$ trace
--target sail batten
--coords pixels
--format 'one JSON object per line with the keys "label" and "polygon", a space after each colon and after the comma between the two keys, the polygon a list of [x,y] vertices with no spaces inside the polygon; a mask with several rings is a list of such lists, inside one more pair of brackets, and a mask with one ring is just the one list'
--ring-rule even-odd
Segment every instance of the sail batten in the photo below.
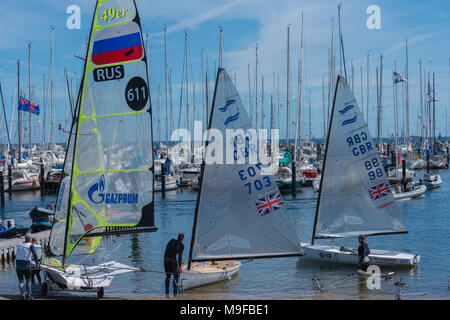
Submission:
{"label": "sail batten", "polygon": [[330,238],[351,237],[361,235],[373,235],[406,233],[400,214],[391,191],[389,182],[371,135],[357,103],[344,77],[338,77],[325,152],[323,169],[316,211],[313,234],[313,238]]}
{"label": "sail batten", "polygon": [[88,254],[95,251],[106,228],[110,228],[108,234],[122,233],[157,231],[154,226],[153,193],[153,158],[151,153],[153,149],[150,92],[148,86],[147,59],[143,44],[139,17],[134,0],[98,0],[94,14],[76,116],[74,123],[74,136],[70,135],[64,172],[67,176],[63,179],[58,197],[56,212],[59,221],[55,224],[57,232],[52,232],[51,249],[53,253],[67,257],[72,254]]}

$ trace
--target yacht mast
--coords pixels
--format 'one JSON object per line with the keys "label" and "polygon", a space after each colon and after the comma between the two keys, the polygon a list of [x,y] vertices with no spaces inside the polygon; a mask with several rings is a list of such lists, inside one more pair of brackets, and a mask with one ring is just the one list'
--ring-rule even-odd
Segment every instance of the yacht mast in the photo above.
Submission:
{"label": "yacht mast", "polygon": [[286,144],[288,147],[289,143],[289,117],[290,89],[290,25],[288,25],[287,30],[287,75],[286,73],[287,78],[286,99]]}
{"label": "yacht mast", "polygon": [[[32,99],[31,94],[31,42],[32,44],[31,40],[28,44],[28,69],[29,73],[28,90],[28,98],[31,108],[31,103]],[[28,112],[28,118],[29,122],[28,127],[29,147],[29,153],[28,158],[29,156],[31,160],[32,146],[32,134],[31,129],[32,131],[32,125],[31,120],[32,122],[31,116],[32,112]]]}

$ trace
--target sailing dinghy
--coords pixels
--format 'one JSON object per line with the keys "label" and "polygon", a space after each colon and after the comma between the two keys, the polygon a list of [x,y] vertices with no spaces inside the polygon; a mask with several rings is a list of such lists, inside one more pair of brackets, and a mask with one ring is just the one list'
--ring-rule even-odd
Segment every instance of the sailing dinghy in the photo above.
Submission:
{"label": "sailing dinghy", "polygon": [[[339,76],[337,81],[332,113],[329,127],[322,174],[318,197],[311,244],[302,243],[302,249],[306,255],[301,259],[323,262],[339,263],[356,265],[358,260],[357,248],[351,248],[328,245],[314,245],[314,239],[325,238],[335,238],[356,237],[360,235],[382,235],[406,233],[385,172],[367,126],[351,90],[343,77]],[[413,266],[419,264],[420,256],[416,254],[386,250],[370,249],[371,253],[369,257],[372,264],[394,266]]]}
{"label": "sailing dinghy", "polygon": [[153,147],[151,117],[151,107],[148,85],[147,60],[143,45],[139,16],[134,0],[98,0],[93,19],[79,96],[69,138],[65,161],[55,209],[55,219],[50,238],[50,251],[62,260],[51,258],[44,260],[42,266],[46,279],[41,292],[46,295],[48,289],[97,291],[99,297],[103,296],[103,288],[109,285],[117,274],[140,270],[115,261],[95,265],[69,264],[66,260],[70,257],[95,253],[103,236],[156,231],[154,224],[153,186],[154,170],[152,154]]}
{"label": "sailing dinghy", "polygon": [[[220,281],[229,278],[239,270],[242,260],[261,258],[296,256],[302,255],[294,222],[289,216],[273,176],[265,175],[264,167],[259,163],[251,164],[248,156],[255,146],[246,145],[246,141],[251,144],[252,139],[246,139],[251,127],[251,122],[234,85],[226,70],[219,67],[217,75],[208,133],[208,137],[205,148],[205,159],[202,163],[200,185],[195,212],[188,263],[183,265],[180,277],[180,285],[184,290]],[[211,143],[212,131],[220,132],[226,138],[226,129],[232,129],[237,133],[235,138],[226,139],[222,150],[231,150],[233,157],[232,163],[213,163],[209,157],[213,152],[218,153],[217,138]]]}

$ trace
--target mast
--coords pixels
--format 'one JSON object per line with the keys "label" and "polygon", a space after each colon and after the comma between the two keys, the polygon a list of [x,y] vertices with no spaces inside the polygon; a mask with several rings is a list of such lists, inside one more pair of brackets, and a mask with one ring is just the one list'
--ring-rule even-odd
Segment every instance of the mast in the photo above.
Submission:
{"label": "mast", "polygon": [[422,82],[422,62],[420,58],[419,63],[420,82],[419,86],[420,96],[420,106],[421,122],[420,129],[421,127],[420,133],[421,135],[420,148],[423,148],[423,138],[424,132],[423,125],[424,121],[423,104],[423,92],[422,87],[423,89]]}
{"label": "mast", "polygon": [[[394,108],[394,113],[395,139],[395,143],[396,171],[396,175],[397,177],[399,167],[398,158],[398,108],[398,103],[397,105],[398,98],[397,91],[397,87],[395,83],[395,79],[393,76],[393,85],[394,93],[393,91],[394,97],[393,96]],[[396,62],[394,59],[394,70],[396,73]]]}
{"label": "mast", "polygon": [[325,108],[326,110],[325,101],[325,94],[324,83],[324,79],[322,76],[322,90],[323,114],[323,128],[324,140],[326,136],[326,117]]}
{"label": "mast", "polygon": [[206,103],[205,107],[206,107],[205,113],[206,117],[206,125],[205,123],[206,128],[208,128],[209,110],[209,93],[208,74],[208,61],[206,58],[206,64],[205,83],[205,92],[206,90],[205,99]]}
{"label": "mast", "polygon": [[[165,97],[165,138],[168,149],[168,143],[169,139],[168,132],[168,75],[167,71],[168,67],[167,58],[167,45],[166,30],[166,26],[164,26],[164,52],[165,68],[164,73],[165,81],[164,79]],[[168,156],[168,151],[167,153],[167,158]]]}
{"label": "mast", "polygon": [[361,110],[364,117],[364,104],[363,87],[363,74],[362,63],[360,66],[360,82],[361,98]]}
{"label": "mast", "polygon": [[297,158],[297,151],[298,145],[301,140],[301,135],[302,131],[301,124],[301,115],[302,97],[302,93],[303,71],[303,58],[304,50],[303,46],[304,42],[303,34],[303,17],[304,13],[302,10],[301,15],[301,33],[300,50],[300,54],[298,70],[298,101],[297,108],[296,135],[294,153],[293,157],[296,162]]}
{"label": "mast", "polygon": [[311,100],[311,89],[308,90],[309,98],[309,140],[312,141],[312,117]]}
{"label": "mast", "polygon": [[275,73],[273,73],[273,86],[271,95],[270,120],[270,141],[272,141],[272,130],[274,129],[274,125],[273,121],[274,121],[273,115],[274,109],[274,105],[273,96],[275,92]]}
{"label": "mast", "polygon": [[[168,76],[169,93],[170,101],[170,130],[171,128],[170,132],[172,132],[174,127],[174,117],[173,108],[172,89],[172,72],[170,69]],[[169,138],[169,142],[171,139],[172,138]]]}
{"label": "mast", "polygon": [[46,137],[46,114],[46,102],[47,104],[46,97],[46,93],[47,95],[46,89],[46,85],[45,72],[43,75],[43,101],[43,120],[42,131],[43,129],[41,141],[42,141],[42,146],[44,149],[45,151]]}
{"label": "mast", "polygon": [[369,54],[367,54],[367,79],[366,88],[367,94],[366,111],[366,120],[368,124],[369,122],[369,94],[370,90],[369,89]]}
{"label": "mast", "polygon": [[[204,82],[204,48],[201,48],[201,80],[202,86],[201,84],[202,100],[202,112],[205,111],[205,113],[204,113],[206,116],[206,110],[205,110],[206,106],[205,105],[205,88],[203,84]],[[203,134],[205,127],[205,119],[202,115],[202,139],[201,137],[202,145],[203,147]]]}
{"label": "mast", "polygon": [[377,120],[378,128],[378,140],[379,150],[382,151],[382,88],[383,84],[382,77],[382,70],[383,66],[382,59],[383,57],[381,53],[380,58],[380,69],[379,82],[380,80],[379,87],[379,95],[378,114]]}
{"label": "mast", "polygon": [[54,27],[52,24],[51,29],[51,76],[51,127],[51,133],[52,153],[51,162],[53,165],[53,156],[55,145],[54,123]]}
{"label": "mast", "polygon": [[352,92],[354,92],[354,73],[353,58],[351,61],[351,73],[352,71],[351,80],[351,84]]}
{"label": "mast", "polygon": [[262,76],[262,80],[261,87],[262,85],[261,100],[261,129],[264,129],[264,76]]}
{"label": "mast", "polygon": [[248,62],[248,93],[249,99],[248,106],[250,117],[251,122],[253,123],[253,108],[252,97],[251,92],[252,94],[251,88],[251,84],[250,69],[250,65]]}
{"label": "mast", "polygon": [[433,72],[433,96],[432,100],[433,104],[433,152],[435,155],[436,151],[436,115],[435,104],[436,100],[435,93],[436,89],[435,84],[435,72]]}
{"label": "mast", "polygon": [[188,132],[190,132],[189,123],[189,89],[188,70],[188,36],[186,31],[185,34],[185,56],[186,80],[185,78],[186,82],[186,128]]}
{"label": "mast", "polygon": [[65,124],[64,129],[67,130],[67,92],[68,88],[67,75],[67,71],[65,68],[64,73],[64,79],[65,83],[64,87],[65,87],[64,93],[65,111]]}
{"label": "mast", "polygon": [[[28,45],[28,68],[29,74],[28,89],[28,97],[30,106],[31,108],[31,103],[32,99],[31,94],[31,43],[33,42],[29,42]],[[32,131],[31,120],[32,122],[31,116],[32,112],[28,112],[28,118],[29,122],[28,126],[29,146],[29,156],[31,160],[32,148],[32,134],[31,129]]]}
{"label": "mast", "polygon": [[[19,163],[21,163],[21,153],[22,137],[21,133],[22,129],[22,115],[18,107],[17,111],[18,113],[18,159]],[[18,87],[17,98],[18,106],[20,103],[20,62],[21,61],[17,60],[17,77]]]}
{"label": "mast", "polygon": [[160,146],[161,144],[161,103],[160,99],[161,97],[161,87],[160,83],[158,83],[157,92],[157,104],[156,121],[158,133],[158,142]]}
{"label": "mast", "polygon": [[320,205],[321,195],[323,182],[323,178],[325,173],[327,156],[328,152],[328,148],[330,137],[330,131],[333,119],[335,104],[338,84],[341,77],[340,74],[337,78],[336,85],[334,92],[333,104],[332,105],[331,116],[328,127],[328,131],[327,138],[326,142],[322,168],[322,179],[320,179],[320,183],[317,200],[315,215],[312,234],[311,245],[314,245],[316,229],[317,224]]}
{"label": "mast", "polygon": [[[406,93],[405,91],[406,97],[406,107],[405,105],[406,110],[405,114],[406,118],[406,137],[407,145],[409,148],[410,137],[409,118],[409,86],[408,81],[406,81],[405,85],[406,87]],[[408,80],[409,79],[408,68],[408,40],[406,37],[406,62],[405,75],[406,79]]]}
{"label": "mast", "polygon": [[[194,80],[192,84],[193,92],[193,106],[192,127],[192,132],[194,138],[195,136],[195,124],[196,106],[196,98],[195,87],[195,83]],[[193,147],[192,151],[193,151],[192,155],[194,155],[195,150],[194,145],[195,145],[195,141],[193,137],[192,142],[193,140],[192,149]]]}
{"label": "mast", "polygon": [[223,61],[222,62],[223,56],[223,31],[221,26],[220,28],[220,34],[219,51],[219,70],[220,68],[221,70]]}
{"label": "mast", "polygon": [[256,44],[255,53],[255,127],[257,130],[258,126],[258,44]]}
{"label": "mast", "polygon": [[342,42],[341,23],[340,14],[342,3],[338,4],[338,23],[339,41],[339,49],[340,65],[339,74],[342,75],[342,70],[343,56],[342,58],[343,53]]}
{"label": "mast", "polygon": [[196,230],[201,194],[203,187],[205,164],[206,153],[207,147],[209,143],[210,137],[210,133],[213,111],[214,113],[214,108],[217,90],[219,75],[222,69],[220,67],[217,72],[217,78],[216,76],[215,86],[212,104],[208,127],[207,133],[208,137],[205,143],[204,152],[205,156],[202,161],[200,177],[200,183],[199,190],[197,194],[197,198],[193,222],[193,227],[192,231],[190,247],[189,252],[188,265],[187,269],[190,270],[191,266],[193,250],[193,246],[195,241]]}

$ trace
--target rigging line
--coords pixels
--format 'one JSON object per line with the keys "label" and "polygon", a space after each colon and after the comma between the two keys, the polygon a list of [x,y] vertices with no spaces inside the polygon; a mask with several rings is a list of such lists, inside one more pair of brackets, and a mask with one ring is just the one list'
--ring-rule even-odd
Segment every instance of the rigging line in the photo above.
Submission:
{"label": "rigging line", "polygon": [[66,75],[66,84],[69,97],[69,101],[71,112],[72,117],[72,121],[73,121],[74,115],[72,103],[72,101],[70,87],[68,82],[68,78]]}
{"label": "rigging line", "polygon": [[0,93],[2,104],[4,116],[6,129],[8,138],[9,146],[9,150],[11,154],[11,157],[12,165],[14,165],[14,156],[12,151],[11,142],[10,138],[8,125],[7,120],[5,107],[4,102],[3,95],[1,87],[1,83],[0,86]]}

